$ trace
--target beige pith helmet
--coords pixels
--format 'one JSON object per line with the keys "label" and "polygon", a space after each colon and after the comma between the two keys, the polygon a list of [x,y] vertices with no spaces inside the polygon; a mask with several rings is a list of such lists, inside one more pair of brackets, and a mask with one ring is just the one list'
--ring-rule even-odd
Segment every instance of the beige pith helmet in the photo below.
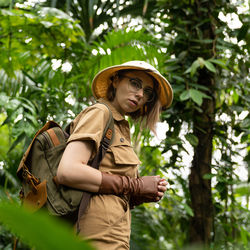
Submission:
{"label": "beige pith helmet", "polygon": [[116,72],[120,70],[124,70],[128,69],[139,70],[144,71],[150,75],[157,81],[159,86],[158,90],[158,94],[161,105],[165,108],[169,107],[171,105],[173,98],[173,91],[171,86],[167,79],[162,76],[153,66],[143,61],[131,61],[118,65],[117,65],[106,68],[99,72],[94,78],[92,84],[92,91],[95,98],[97,99],[101,98],[106,97],[106,93],[110,83],[111,83],[110,79],[114,74]]}

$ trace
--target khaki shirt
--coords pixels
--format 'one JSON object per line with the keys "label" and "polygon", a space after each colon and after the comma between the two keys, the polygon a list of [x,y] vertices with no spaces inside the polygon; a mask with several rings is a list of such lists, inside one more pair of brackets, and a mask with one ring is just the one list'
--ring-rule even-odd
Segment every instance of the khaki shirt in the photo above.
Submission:
{"label": "khaki shirt", "polygon": [[[141,164],[131,145],[130,132],[129,125],[124,116],[119,113],[111,103],[101,98],[99,101],[107,104],[111,110],[114,120],[114,129],[115,133],[114,138],[112,144],[107,151],[100,165],[99,170],[103,172],[107,172],[115,174],[126,175],[132,177],[136,177],[137,175],[138,164]],[[100,103],[98,103],[85,109],[77,116],[71,125],[70,137],[68,143],[72,141],[83,141],[88,140],[94,142],[94,149],[91,156],[92,160],[98,150],[103,134],[105,128],[109,118],[109,111],[107,107]]]}
{"label": "khaki shirt", "polygon": [[[93,195],[87,208],[79,223],[80,231],[79,236],[91,241],[98,250],[108,249],[111,250],[122,249],[127,250],[129,249],[131,217],[129,205],[129,197],[97,194]],[[100,164],[99,170],[105,172],[133,177],[137,177],[137,169],[140,162],[131,145],[129,124],[125,119],[114,107],[111,103],[102,99],[101,102],[105,102],[109,107],[112,113],[114,120],[114,126],[115,134],[112,144],[108,149],[103,159]],[[91,157],[93,159],[100,145],[104,130],[109,118],[109,110],[105,105],[98,103],[87,108],[80,113],[73,122],[71,128],[71,134],[68,142],[75,141],[94,141],[94,148]]]}

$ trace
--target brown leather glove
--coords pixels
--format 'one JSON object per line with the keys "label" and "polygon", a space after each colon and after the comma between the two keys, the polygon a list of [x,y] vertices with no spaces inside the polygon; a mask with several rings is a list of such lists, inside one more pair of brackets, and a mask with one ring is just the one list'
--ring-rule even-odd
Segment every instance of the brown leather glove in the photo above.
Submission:
{"label": "brown leather glove", "polygon": [[102,172],[102,181],[99,189],[99,193],[104,194],[112,194],[119,195],[123,194],[128,195],[134,195],[144,197],[144,199],[147,199],[153,202],[153,201],[157,201],[158,185],[160,178],[159,176],[146,176],[138,178],[132,178],[128,176],[123,176],[110,174]]}
{"label": "brown leather glove", "polygon": [[138,206],[144,203],[147,203],[153,202],[157,201],[154,199],[150,199],[147,197],[142,196],[138,195],[131,195],[130,197],[129,204],[131,209],[135,208],[135,206]]}
{"label": "brown leather glove", "polygon": [[[150,198],[146,196],[140,195],[130,195],[130,202],[129,200],[130,208],[132,209],[136,207],[134,206],[138,206],[144,203],[156,202],[155,201],[155,199]],[[158,196],[158,198],[157,202],[159,202],[160,201],[162,197]],[[159,190],[159,189],[157,190],[164,193],[167,190],[163,191],[165,190]],[[165,181],[165,179],[160,179],[163,181]]]}

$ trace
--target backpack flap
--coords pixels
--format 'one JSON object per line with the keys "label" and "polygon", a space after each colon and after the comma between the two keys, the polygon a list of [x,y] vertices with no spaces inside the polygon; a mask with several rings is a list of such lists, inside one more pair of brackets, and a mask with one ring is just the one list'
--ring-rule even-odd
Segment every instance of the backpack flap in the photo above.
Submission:
{"label": "backpack flap", "polygon": [[36,211],[43,207],[47,200],[47,196],[46,181],[44,180],[43,182],[39,183],[36,187],[36,191],[31,190],[26,196],[23,200],[23,205],[31,209],[35,212]]}
{"label": "backpack flap", "polygon": [[[50,128],[55,127],[60,127],[56,122],[52,121],[49,121],[38,131],[37,132],[33,138],[33,139],[23,156],[20,163],[18,168],[17,170],[17,174],[18,178],[22,181],[23,180],[23,176],[22,176],[24,168],[25,168],[26,161],[28,157],[30,151],[37,136]],[[28,169],[29,171],[29,168]]]}
{"label": "backpack flap", "polygon": [[21,180],[22,184],[22,189],[20,192],[20,197],[25,205],[32,207],[34,211],[35,211],[42,207],[46,203],[47,197],[47,190],[46,185],[47,181],[45,180],[41,182],[33,173],[32,169],[31,168],[32,164],[31,163],[31,156],[32,152],[36,146],[36,140],[39,135],[50,128],[57,127],[59,127],[59,125],[53,121],[49,121],[36,133],[33,139],[25,153],[22,158],[17,171],[17,175],[20,180]]}

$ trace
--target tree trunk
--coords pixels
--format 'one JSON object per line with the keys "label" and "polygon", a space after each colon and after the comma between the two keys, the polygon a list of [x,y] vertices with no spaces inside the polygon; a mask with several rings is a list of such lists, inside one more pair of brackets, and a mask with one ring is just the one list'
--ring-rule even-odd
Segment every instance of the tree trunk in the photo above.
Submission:
{"label": "tree trunk", "polygon": [[[193,120],[194,130],[194,134],[199,140],[198,146],[195,148],[194,157],[192,163],[191,172],[189,178],[189,185],[192,207],[194,215],[191,219],[190,228],[190,242],[202,243],[206,245],[210,242],[212,236],[213,222],[213,208],[211,188],[211,180],[202,178],[206,174],[211,174],[212,145],[213,133],[214,100],[204,99],[202,107],[202,113],[195,111]],[[208,87],[213,85],[213,80],[209,74],[204,70],[200,72],[199,83]]]}
{"label": "tree trunk", "polygon": [[[199,71],[198,84],[206,87],[209,89],[209,93],[205,93],[211,97],[211,99],[203,99],[203,103],[201,107],[202,112],[195,110],[193,120],[193,127],[194,135],[198,138],[199,142],[194,151],[194,157],[192,163],[191,172],[189,178],[189,187],[191,200],[191,204],[194,214],[190,222],[190,242],[195,243],[200,243],[208,245],[212,238],[213,228],[213,207],[211,187],[211,179],[205,179],[202,177],[206,174],[211,174],[213,128],[215,108],[214,91],[214,76],[206,69],[204,68]],[[213,3],[209,2],[204,2],[196,0],[196,14],[201,18],[206,19],[210,17],[210,21],[200,27],[203,34],[203,39],[210,39],[215,41],[214,27],[210,16],[211,8],[213,8]],[[215,56],[215,43],[203,45],[201,51],[198,56],[202,57],[206,60],[211,57]],[[206,8],[209,12],[200,11],[201,7]]]}

